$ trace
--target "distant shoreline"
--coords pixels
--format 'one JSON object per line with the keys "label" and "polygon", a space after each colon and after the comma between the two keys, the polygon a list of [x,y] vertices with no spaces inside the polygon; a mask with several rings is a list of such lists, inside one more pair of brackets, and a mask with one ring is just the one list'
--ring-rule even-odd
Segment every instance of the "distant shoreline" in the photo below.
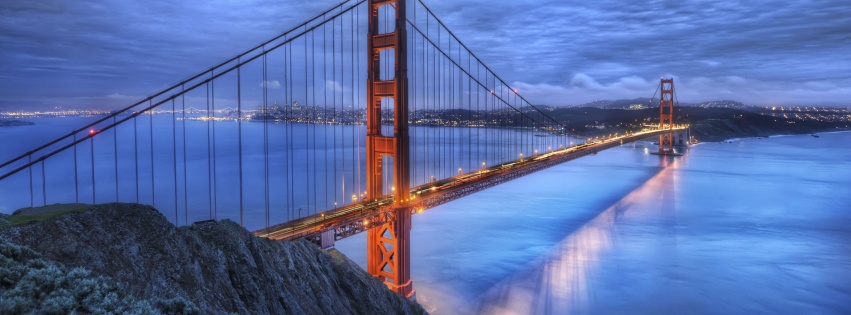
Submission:
{"label": "distant shoreline", "polygon": [[826,134],[843,133],[847,133],[851,132],[851,129],[842,129],[844,130],[832,131],[826,131],[807,133],[793,133],[775,134],[763,136],[746,136],[730,138],[722,140],[716,141],[701,141],[701,143],[727,143],[732,142],[749,139],[775,138],[781,137],[796,136],[806,136]]}
{"label": "distant shoreline", "polygon": [[0,127],[5,127],[24,126],[35,125],[35,123],[34,122],[18,120],[6,120],[0,119]]}
{"label": "distant shoreline", "polygon": [[718,141],[701,141],[703,142],[722,143],[742,140],[747,139],[775,138],[779,137],[796,136],[808,136],[821,134],[844,133],[851,132],[851,129],[841,129],[843,130],[819,131],[810,132],[794,133],[781,133],[764,135],[754,136],[744,136],[729,138]]}

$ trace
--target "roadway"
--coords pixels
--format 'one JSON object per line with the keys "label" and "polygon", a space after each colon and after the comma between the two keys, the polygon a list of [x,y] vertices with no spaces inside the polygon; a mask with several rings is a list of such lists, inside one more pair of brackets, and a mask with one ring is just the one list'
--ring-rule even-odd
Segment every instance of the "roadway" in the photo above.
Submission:
{"label": "roadway", "polygon": [[272,239],[289,239],[307,238],[318,242],[321,233],[334,230],[334,238],[338,240],[364,231],[370,228],[389,222],[398,208],[405,207],[415,214],[473,193],[528,174],[587,155],[594,154],[600,151],[645,138],[660,135],[668,130],[648,130],[640,132],[594,141],[521,159],[418,186],[412,189],[410,199],[395,202],[391,194],[377,199],[345,206],[255,231],[255,235]]}

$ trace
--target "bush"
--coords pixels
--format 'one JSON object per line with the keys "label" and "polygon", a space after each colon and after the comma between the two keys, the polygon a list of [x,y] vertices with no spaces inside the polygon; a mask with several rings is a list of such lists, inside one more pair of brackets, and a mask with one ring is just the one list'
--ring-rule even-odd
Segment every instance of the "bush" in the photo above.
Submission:
{"label": "bush", "polygon": [[38,254],[26,247],[13,244],[4,239],[0,239],[0,305],[0,314],[19,314],[24,313],[47,314],[90,313],[137,314],[200,314],[197,306],[191,302],[182,298],[154,301],[155,308],[147,301],[138,301],[133,298],[120,292],[111,279],[92,275],[90,271],[83,268],[74,268],[69,270],[62,265],[40,258]]}

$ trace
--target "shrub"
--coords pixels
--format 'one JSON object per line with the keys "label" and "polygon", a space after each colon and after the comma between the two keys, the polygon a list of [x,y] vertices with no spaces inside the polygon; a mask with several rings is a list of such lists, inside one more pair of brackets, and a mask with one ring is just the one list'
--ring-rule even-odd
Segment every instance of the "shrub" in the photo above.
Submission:
{"label": "shrub", "polygon": [[148,301],[138,300],[121,292],[111,279],[92,275],[90,271],[83,268],[73,268],[69,270],[62,265],[40,258],[38,254],[26,247],[12,244],[0,237],[0,310],[0,314],[17,314],[26,313],[49,314],[90,313],[152,314],[200,314],[197,306],[191,302],[182,298],[154,301],[155,308]]}

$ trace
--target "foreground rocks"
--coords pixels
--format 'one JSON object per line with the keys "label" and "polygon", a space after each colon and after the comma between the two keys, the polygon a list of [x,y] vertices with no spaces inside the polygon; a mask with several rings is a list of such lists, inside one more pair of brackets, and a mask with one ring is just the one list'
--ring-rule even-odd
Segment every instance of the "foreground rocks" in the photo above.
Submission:
{"label": "foreground rocks", "polygon": [[[93,206],[90,210],[14,227],[5,227],[0,235],[6,241],[27,247],[40,258],[68,268],[83,268],[94,277],[102,277],[115,283],[120,291],[137,300],[150,300],[155,312],[220,314],[225,313],[252,314],[421,314],[426,312],[418,305],[394,293],[339,252],[321,250],[306,242],[273,241],[256,237],[235,223],[227,220],[203,225],[176,228],[152,207],[133,204],[106,204]],[[181,306],[155,308],[162,301]],[[182,305],[184,299],[190,303]]]}

